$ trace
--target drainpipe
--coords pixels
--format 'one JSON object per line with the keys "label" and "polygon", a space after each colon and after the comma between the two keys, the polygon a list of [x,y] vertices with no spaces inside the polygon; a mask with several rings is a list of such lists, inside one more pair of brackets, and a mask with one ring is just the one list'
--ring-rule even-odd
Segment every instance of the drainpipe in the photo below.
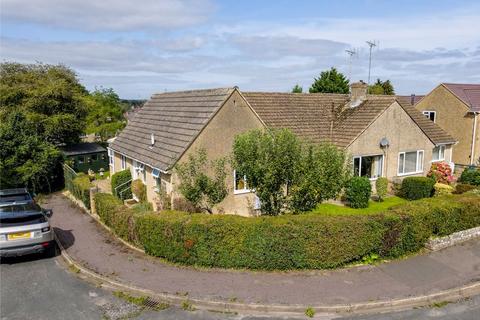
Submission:
{"label": "drainpipe", "polygon": [[471,154],[470,161],[470,165],[474,165],[475,158],[474,155],[475,149],[476,135],[477,119],[478,113],[476,112],[475,111],[474,116],[473,130],[472,139]]}

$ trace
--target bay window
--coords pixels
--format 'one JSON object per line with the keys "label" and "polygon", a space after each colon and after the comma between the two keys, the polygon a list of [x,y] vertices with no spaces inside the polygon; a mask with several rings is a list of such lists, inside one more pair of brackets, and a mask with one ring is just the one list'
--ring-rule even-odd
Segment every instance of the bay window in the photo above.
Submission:
{"label": "bay window", "polygon": [[353,163],[354,175],[359,176],[366,177],[370,179],[375,179],[382,176],[383,170],[383,155],[375,155],[371,156],[355,156],[353,159]]}
{"label": "bay window", "polygon": [[446,146],[442,145],[434,148],[432,154],[432,161],[441,161],[445,160],[445,147]]}
{"label": "bay window", "polygon": [[424,152],[422,149],[417,151],[407,152],[400,152],[398,159],[398,175],[405,175],[410,174],[419,173],[423,172],[423,168]]}

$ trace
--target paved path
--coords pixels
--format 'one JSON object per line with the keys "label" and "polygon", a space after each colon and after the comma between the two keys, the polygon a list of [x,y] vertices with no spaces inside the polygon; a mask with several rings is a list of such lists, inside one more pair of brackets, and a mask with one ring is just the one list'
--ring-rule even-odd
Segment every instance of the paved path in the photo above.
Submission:
{"label": "paved path", "polygon": [[[0,266],[0,319],[5,320],[83,320],[113,320],[122,319],[151,320],[261,320],[291,320],[308,319],[304,317],[293,318],[283,317],[261,317],[215,313],[203,311],[185,311],[179,308],[171,307],[163,311],[141,310],[137,307],[113,296],[111,292],[104,290],[78,279],[75,275],[66,270],[60,259],[51,258],[43,259],[36,255],[24,258],[10,259]],[[480,295],[467,300],[442,306],[422,308],[403,312],[373,315],[357,315],[350,317],[340,317],[336,315],[316,315],[315,319],[328,320],[332,319],[341,320],[402,320],[406,319],[417,320],[477,320],[480,313]]]}
{"label": "paved path", "polygon": [[201,270],[188,267],[179,267],[163,263],[159,259],[147,256],[127,248],[117,241],[101,227],[88,215],[84,213],[59,194],[55,194],[43,205],[54,210],[53,222],[69,255],[89,269],[116,280],[160,293],[187,294],[191,298],[213,299],[223,301],[236,301],[248,303],[318,305],[341,304],[400,298],[427,294],[472,283],[480,279],[480,241],[476,240],[437,252],[374,266],[367,266],[338,270],[302,272],[276,272],[272,273],[260,272],[214,270]]}

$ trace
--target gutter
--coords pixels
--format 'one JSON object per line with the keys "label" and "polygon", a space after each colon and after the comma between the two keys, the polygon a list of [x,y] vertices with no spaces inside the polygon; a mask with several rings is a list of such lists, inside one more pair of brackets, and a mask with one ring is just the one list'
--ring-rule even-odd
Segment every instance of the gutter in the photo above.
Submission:
{"label": "gutter", "polygon": [[471,152],[470,161],[470,165],[474,165],[474,154],[475,150],[476,134],[477,122],[478,112],[474,112],[474,119],[473,126],[472,139]]}

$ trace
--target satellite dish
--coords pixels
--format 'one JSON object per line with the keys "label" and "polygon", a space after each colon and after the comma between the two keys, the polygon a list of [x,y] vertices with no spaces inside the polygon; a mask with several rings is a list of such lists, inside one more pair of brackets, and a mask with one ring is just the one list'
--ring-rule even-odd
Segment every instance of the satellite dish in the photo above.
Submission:
{"label": "satellite dish", "polygon": [[382,138],[380,142],[380,146],[381,148],[385,148],[389,147],[389,143],[388,139],[384,137],[385,138]]}

